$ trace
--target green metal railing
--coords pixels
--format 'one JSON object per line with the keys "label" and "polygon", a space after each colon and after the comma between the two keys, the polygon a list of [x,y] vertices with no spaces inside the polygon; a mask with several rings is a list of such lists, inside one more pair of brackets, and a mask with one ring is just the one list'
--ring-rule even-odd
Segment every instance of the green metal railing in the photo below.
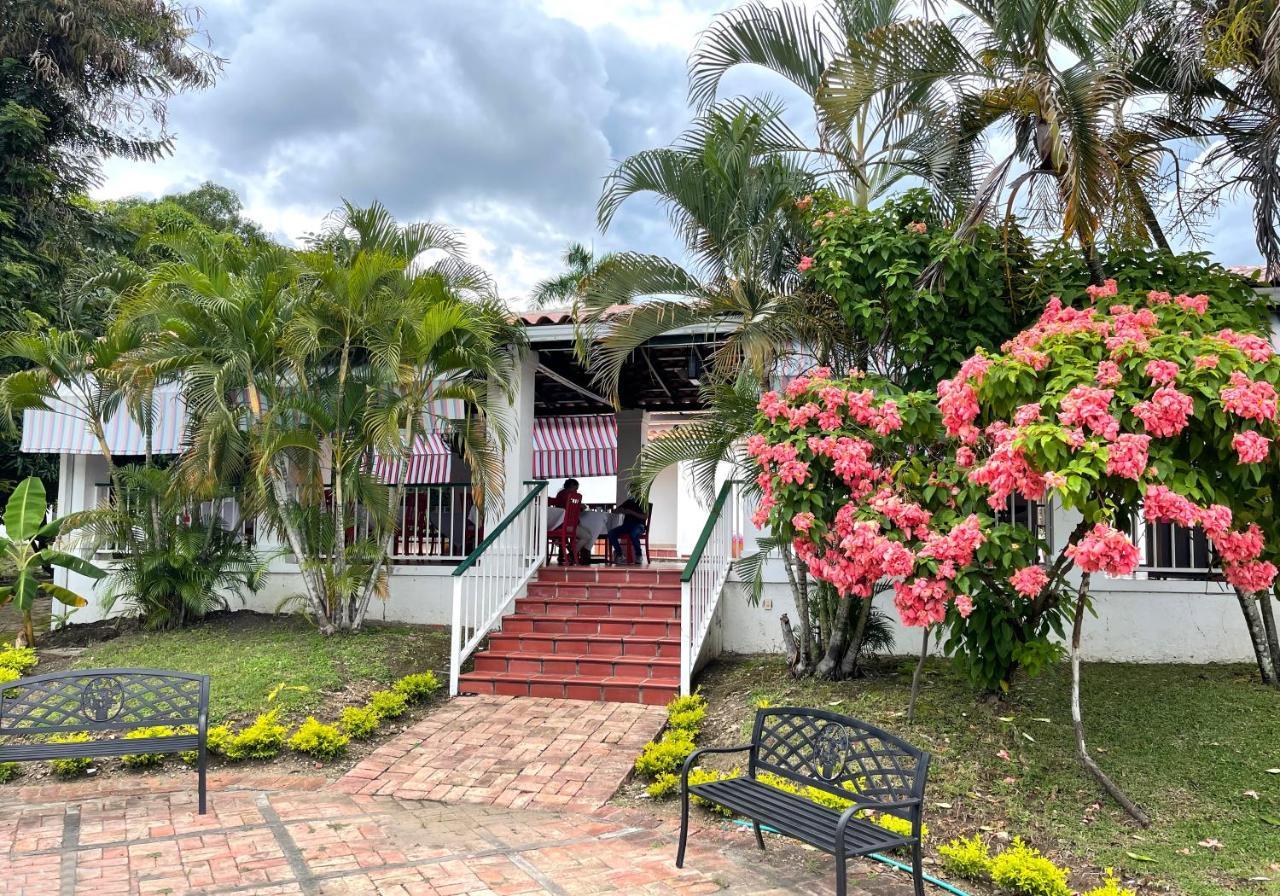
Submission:
{"label": "green metal railing", "polygon": [[728,480],[723,484],[711,509],[706,523],[681,575],[681,680],[681,694],[691,693],[693,673],[709,631],[741,537],[741,519],[738,481]]}

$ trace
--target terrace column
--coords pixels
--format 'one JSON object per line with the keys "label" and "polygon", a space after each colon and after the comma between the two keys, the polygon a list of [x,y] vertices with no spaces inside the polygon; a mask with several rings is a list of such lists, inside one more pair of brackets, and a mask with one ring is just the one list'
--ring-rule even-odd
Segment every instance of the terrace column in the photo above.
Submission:
{"label": "terrace column", "polygon": [[506,431],[506,444],[502,448],[504,479],[499,501],[489,502],[486,511],[486,528],[490,529],[510,511],[525,494],[524,482],[532,478],[533,465],[534,390],[538,356],[536,352],[530,351],[522,358],[518,358],[513,365],[511,385],[513,392],[509,400],[498,383],[490,385],[490,406],[498,411]]}
{"label": "terrace column", "polygon": [[622,410],[617,413],[617,474],[616,497],[619,504],[629,497],[630,475],[632,467],[638,458],[645,439],[643,410]]}

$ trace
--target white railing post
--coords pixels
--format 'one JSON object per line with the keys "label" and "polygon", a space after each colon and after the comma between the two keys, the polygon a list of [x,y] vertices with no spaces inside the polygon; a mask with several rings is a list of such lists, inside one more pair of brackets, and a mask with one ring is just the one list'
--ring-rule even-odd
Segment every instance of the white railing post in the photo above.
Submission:
{"label": "white railing post", "polygon": [[681,576],[680,640],[681,646],[681,694],[692,693],[693,674],[733,562],[733,541],[737,526],[737,483],[730,479],[722,486],[700,537]]}
{"label": "white railing post", "polygon": [[684,581],[681,585],[680,616],[681,622],[680,681],[680,694],[687,697],[691,692],[694,656],[692,654],[692,626],[688,623],[692,616],[692,596],[693,586],[691,581]]}
{"label": "white railing post", "polygon": [[458,696],[461,663],[462,629],[463,577],[453,577],[450,670],[450,696]]}

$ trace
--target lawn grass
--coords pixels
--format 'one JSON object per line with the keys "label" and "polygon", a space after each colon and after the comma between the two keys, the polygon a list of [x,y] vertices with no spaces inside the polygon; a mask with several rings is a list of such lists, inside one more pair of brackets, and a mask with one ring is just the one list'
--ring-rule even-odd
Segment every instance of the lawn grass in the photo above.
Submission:
{"label": "lawn grass", "polygon": [[[92,646],[73,663],[76,668],[111,667],[151,667],[209,674],[211,678],[210,718],[215,722],[245,722],[262,711],[278,706],[284,718],[296,722],[311,713],[328,722],[336,718],[343,706],[362,702],[370,691],[384,687],[407,673],[447,668],[448,632],[410,626],[378,625],[353,634],[325,637],[300,618],[239,613],[218,615],[188,629],[166,632],[133,631]],[[279,687],[275,700],[268,698]]]}
{"label": "lawn grass", "polygon": [[1008,701],[983,701],[944,661],[931,664],[914,725],[905,724],[912,663],[895,663],[865,679],[840,683],[790,681],[778,659],[746,658],[713,666],[702,682],[713,707],[703,742],[741,742],[748,733],[756,702],[820,707],[858,717],[897,733],[934,754],[926,816],[934,841],[969,833],[1020,835],[1073,869],[1073,884],[1081,890],[1097,885],[1101,870],[1112,866],[1144,888],[1190,894],[1280,893],[1280,773],[1269,771],[1280,768],[1280,693],[1258,685],[1255,671],[1245,667],[1096,664],[1085,666],[1083,700],[1086,728],[1095,758],[1152,817],[1153,827],[1143,831],[1106,798],[1076,761],[1069,714],[1069,675],[1065,668],[1019,684]]}

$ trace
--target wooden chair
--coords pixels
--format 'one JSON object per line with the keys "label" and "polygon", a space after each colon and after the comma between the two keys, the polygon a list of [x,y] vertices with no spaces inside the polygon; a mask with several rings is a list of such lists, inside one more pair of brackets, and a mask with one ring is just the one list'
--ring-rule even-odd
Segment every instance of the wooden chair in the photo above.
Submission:
{"label": "wooden chair", "polygon": [[559,526],[547,531],[548,543],[548,562],[550,561],[552,550],[557,544],[560,548],[560,565],[576,565],[576,535],[582,509],[582,501],[580,496],[569,496],[565,498],[564,516]]}

